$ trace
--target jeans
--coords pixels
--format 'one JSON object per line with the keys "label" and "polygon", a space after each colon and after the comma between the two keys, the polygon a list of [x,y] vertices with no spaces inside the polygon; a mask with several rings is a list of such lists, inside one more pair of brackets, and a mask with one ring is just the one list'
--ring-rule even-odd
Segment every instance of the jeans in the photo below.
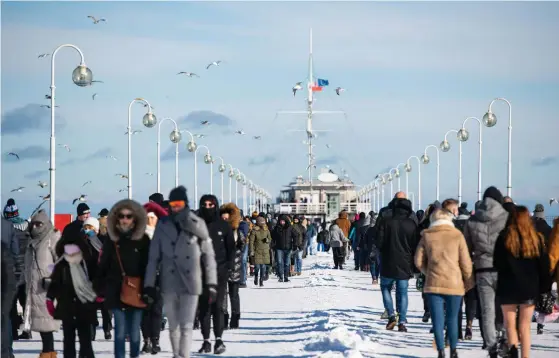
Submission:
{"label": "jeans", "polygon": [[287,250],[277,249],[276,251],[278,270],[278,274],[280,279],[286,279],[289,277],[291,257],[291,250]]}
{"label": "jeans", "polygon": [[317,246],[317,251],[319,252],[323,252],[327,251],[325,249],[325,244],[323,243],[318,243]]}
{"label": "jeans", "polygon": [[303,254],[303,250],[297,250],[296,253],[297,256],[295,258],[295,272],[297,273],[301,273],[302,271]]}
{"label": "jeans", "polygon": [[249,245],[245,245],[245,247],[242,256],[241,275],[241,279],[240,284],[242,285],[246,285],[247,275],[247,271],[248,253]]}
{"label": "jeans", "polygon": [[379,269],[378,260],[374,259],[376,260],[370,261],[370,271],[372,279],[377,280],[378,280],[379,274],[380,273]]}
{"label": "jeans", "polygon": [[140,356],[140,327],[142,319],[143,310],[135,308],[128,308],[126,309],[113,309],[114,323],[114,352],[115,358],[125,358],[125,347],[126,337],[128,334],[130,341],[130,357],[135,358]]}
{"label": "jeans", "polygon": [[460,308],[462,300],[462,296],[432,294],[428,293],[426,295],[429,305],[431,314],[432,326],[438,351],[445,349],[445,338],[444,329],[446,324],[449,342],[451,349],[456,349],[458,340],[458,312]]}
{"label": "jeans", "polygon": [[256,264],[255,266],[254,275],[255,285],[258,280],[260,273],[260,281],[264,281],[263,280],[266,274],[266,265],[264,264]]}
{"label": "jeans", "polygon": [[[11,320],[8,314],[2,314],[1,321],[1,357],[10,357],[13,352],[13,339],[11,325]],[[16,333],[17,335],[17,330]]]}
{"label": "jeans", "polygon": [[496,300],[497,272],[481,272],[476,274],[476,284],[479,296],[482,320],[483,331],[482,329],[483,338],[487,345],[488,350],[493,350],[497,348],[497,340],[496,338],[497,330],[503,330],[503,318],[500,306]]}
{"label": "jeans", "polygon": [[77,331],[80,345],[79,352],[79,357],[94,358],[94,354],[92,346],[92,339],[91,330],[96,328],[88,322],[84,322],[76,320],[63,320],[63,354],[64,358],[76,358],[76,329]]}
{"label": "jeans", "polygon": [[317,238],[318,237],[314,236],[310,238],[308,246],[309,254],[311,255],[315,255],[317,251],[317,244],[316,242]]}
{"label": "jeans", "polygon": [[198,296],[194,295],[170,293],[163,293],[163,306],[168,319],[169,329],[169,334],[173,355],[176,357],[188,358],[190,356],[192,337],[192,332],[197,309]]}
{"label": "jeans", "polygon": [[396,298],[397,310],[399,314],[399,323],[407,323],[408,296],[408,292],[409,280],[401,280],[383,277],[381,276],[380,284],[384,308],[386,309],[389,317],[395,317],[393,300],[391,294],[392,285],[396,282]]}

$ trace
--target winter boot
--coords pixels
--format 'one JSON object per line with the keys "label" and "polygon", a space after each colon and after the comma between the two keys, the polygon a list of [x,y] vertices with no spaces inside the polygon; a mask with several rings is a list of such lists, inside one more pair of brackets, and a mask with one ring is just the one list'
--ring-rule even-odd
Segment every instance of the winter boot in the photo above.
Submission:
{"label": "winter boot", "polygon": [[400,323],[399,325],[398,323],[398,331],[401,332],[407,332],[407,329],[404,323]]}
{"label": "winter boot", "polygon": [[386,330],[393,330],[397,323],[396,317],[392,316],[394,317],[390,317],[388,322],[386,326]]}
{"label": "winter boot", "polygon": [[230,314],[226,313],[224,315],[224,330],[228,330],[229,328],[229,315]]}
{"label": "winter boot", "polygon": [[161,331],[164,331],[165,330],[166,322],[167,324],[167,319],[164,317],[162,318],[161,327]]}
{"label": "winter boot", "polygon": [[157,337],[155,337],[151,339],[151,346],[152,344],[151,350],[151,354],[154,355],[159,353],[160,351],[161,353],[161,348],[159,344],[159,338]]}
{"label": "winter boot", "polygon": [[261,287],[265,286],[263,284],[263,278],[261,277],[259,282],[259,286]]}
{"label": "winter boot", "polygon": [[511,346],[509,349],[509,358],[519,358],[519,354],[518,349],[516,346]]}
{"label": "winter boot", "polygon": [[32,335],[31,332],[23,331],[18,337],[18,339],[22,339],[23,340],[28,339],[32,339]]}
{"label": "winter boot", "polygon": [[239,328],[240,314],[233,314],[231,319],[230,328],[233,329],[237,329]]}
{"label": "winter boot", "polygon": [[438,358],[445,358],[445,350],[443,349],[441,350],[439,350],[438,353]]}
{"label": "winter boot", "polygon": [[430,317],[430,313],[429,311],[425,311],[423,315],[422,320],[423,323],[427,323],[429,321]]}
{"label": "winter boot", "polygon": [[144,353],[151,353],[152,348],[151,343],[149,338],[144,338],[144,343],[141,351]]}
{"label": "winter boot", "polygon": [[254,275],[254,285],[258,285],[258,276],[256,275]]}
{"label": "winter boot", "polygon": [[106,331],[105,330],[104,335],[105,340],[111,340],[112,338],[112,336],[111,331]]}
{"label": "winter boot", "polygon": [[94,325],[92,325],[91,328],[91,340],[92,342],[96,340],[96,335],[97,327]]}
{"label": "winter boot", "polygon": [[279,277],[278,282],[284,282],[284,278],[283,277]]}
{"label": "winter boot", "polygon": [[537,335],[539,335],[543,334],[544,329],[544,325],[542,324],[537,324]]}
{"label": "winter boot", "polygon": [[220,338],[217,338],[215,343],[214,350],[214,354],[216,354],[216,355],[224,353],[226,349],[226,347],[223,342]]}
{"label": "winter boot", "polygon": [[450,358],[458,358],[458,354],[456,349],[451,349],[450,352]]}
{"label": "winter boot", "polygon": [[198,353],[211,353],[211,344],[208,340],[204,340],[203,344]]}

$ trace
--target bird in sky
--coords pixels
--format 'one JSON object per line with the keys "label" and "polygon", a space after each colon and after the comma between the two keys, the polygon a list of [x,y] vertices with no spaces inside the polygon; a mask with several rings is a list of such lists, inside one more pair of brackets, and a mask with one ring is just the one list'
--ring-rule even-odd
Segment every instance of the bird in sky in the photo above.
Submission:
{"label": "bird in sky", "polygon": [[25,187],[21,186],[15,189],[12,189],[11,192],[22,192]]}
{"label": "bird in sky", "polygon": [[260,136],[253,136],[253,139],[257,140],[261,140],[262,137]]}
{"label": "bird in sky", "polygon": [[51,200],[50,199],[50,194],[45,195],[47,196],[38,196],[41,198],[45,201]]}
{"label": "bird in sky", "polygon": [[[41,105],[40,107],[51,109],[51,106],[49,105]],[[60,106],[56,105],[55,104],[55,108],[57,108]]]}
{"label": "bird in sky", "polygon": [[295,96],[297,91],[302,89],[302,82],[298,82],[292,87],[293,95],[294,96]]}
{"label": "bird in sky", "polygon": [[20,158],[18,154],[14,152],[10,152],[9,151],[8,156],[14,156],[19,160]]}
{"label": "bird in sky", "polygon": [[188,77],[197,77],[199,78],[200,76],[196,74],[191,72],[182,71],[176,74],[179,75],[183,74],[187,76]]}
{"label": "bird in sky", "polygon": [[151,106],[146,103],[143,104],[144,108],[148,108],[155,109],[155,107]]}
{"label": "bird in sky", "polygon": [[216,66],[216,67],[220,65],[223,62],[220,60],[212,62],[211,63],[207,65],[206,69],[208,69],[212,66]]}
{"label": "bird in sky", "polygon": [[52,99],[51,95],[46,94],[45,97],[45,99],[50,99],[48,100]]}
{"label": "bird in sky", "polygon": [[115,161],[117,161],[117,158],[116,157],[112,155],[108,155],[107,157],[106,155],[106,158],[111,159]]}
{"label": "bird in sky", "polygon": [[45,53],[38,55],[39,60],[40,58],[44,58],[48,56],[50,56],[50,54],[48,53]]}
{"label": "bird in sky", "polygon": [[87,185],[87,184],[91,184],[93,182],[90,180],[88,181],[87,181],[81,186],[83,187]]}
{"label": "bird in sky", "polygon": [[[310,170],[308,169],[312,166],[310,165],[308,165],[306,169],[306,170]],[[316,165],[312,165],[313,168],[316,169],[317,168]]]}
{"label": "bird in sky", "polygon": [[558,203],[559,205],[559,203],[558,199],[554,198],[550,198],[549,203],[550,207],[553,203]]}
{"label": "bird in sky", "polygon": [[124,189],[119,189],[118,192],[123,192],[128,191],[128,188],[122,188]]}
{"label": "bird in sky", "polygon": [[73,202],[73,204],[74,206],[77,201],[83,202],[87,201],[87,195],[83,194],[81,194],[80,197],[74,199]]}
{"label": "bird in sky", "polygon": [[43,181],[39,181],[38,184],[39,187],[44,188],[48,186],[48,184],[47,183]]}
{"label": "bird in sky", "polygon": [[97,93],[95,93],[92,95],[92,99],[95,100],[95,98],[97,95]]}
{"label": "bird in sky", "polygon": [[344,92],[345,90],[344,88],[338,87],[335,89],[336,94],[339,96],[341,92]]}
{"label": "bird in sky", "polygon": [[128,179],[128,175],[122,174],[118,173],[120,174],[115,174],[115,176],[120,176],[121,179]]}
{"label": "bird in sky", "polygon": [[200,123],[203,125],[208,125],[211,123],[207,120],[202,120]]}
{"label": "bird in sky", "polygon": [[235,133],[241,135],[245,135],[246,133],[242,130],[238,130],[236,131],[235,132]]}
{"label": "bird in sky", "polygon": [[154,174],[155,173],[147,172],[148,173],[144,173],[149,176],[153,176]]}
{"label": "bird in sky", "polygon": [[[130,133],[130,134],[134,135],[142,132],[142,130],[132,130]],[[128,130],[127,132],[126,130],[125,135],[129,134],[129,132]]]}
{"label": "bird in sky", "polygon": [[90,18],[93,22],[93,24],[98,24],[100,22],[106,22],[106,19],[104,18],[100,18],[98,19],[93,16],[90,15],[86,17]]}
{"label": "bird in sky", "polygon": [[326,146],[329,150],[331,147],[331,145],[330,144],[326,144]]}
{"label": "bird in sky", "polygon": [[201,139],[206,137],[206,135],[204,134],[194,134],[194,137]]}
{"label": "bird in sky", "polygon": [[58,146],[62,146],[63,147],[69,152],[71,151],[71,149],[69,145],[67,144],[58,144]]}

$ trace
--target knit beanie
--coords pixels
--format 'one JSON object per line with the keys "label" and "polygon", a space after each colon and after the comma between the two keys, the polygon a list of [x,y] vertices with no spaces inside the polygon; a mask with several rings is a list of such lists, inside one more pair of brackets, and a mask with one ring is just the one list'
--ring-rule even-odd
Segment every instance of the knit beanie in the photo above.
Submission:
{"label": "knit beanie", "polygon": [[536,204],[534,211],[534,217],[542,218],[545,219],[544,206],[541,204]]}
{"label": "knit beanie", "polygon": [[169,195],[169,202],[176,201],[183,201],[188,205],[187,189],[183,186],[181,185],[171,190],[170,194]]}
{"label": "knit beanie", "polygon": [[162,206],[164,201],[164,197],[163,194],[159,193],[155,193],[149,196],[149,201],[152,201],[156,203],[161,206]]}
{"label": "knit beanie", "polygon": [[502,205],[504,201],[504,198],[502,194],[496,187],[492,186],[489,186],[484,193],[483,197],[484,201],[487,198],[491,198],[493,199]]}
{"label": "knit beanie", "polygon": [[8,200],[3,212],[4,217],[8,219],[15,218],[19,217],[19,211],[14,199],[10,198]]}

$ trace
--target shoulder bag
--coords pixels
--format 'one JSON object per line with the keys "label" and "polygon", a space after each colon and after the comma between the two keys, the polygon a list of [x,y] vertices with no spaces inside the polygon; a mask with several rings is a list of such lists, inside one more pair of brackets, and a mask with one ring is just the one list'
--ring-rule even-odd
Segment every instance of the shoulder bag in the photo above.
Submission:
{"label": "shoulder bag", "polygon": [[118,245],[115,242],[115,246],[117,258],[121,271],[123,279],[122,283],[121,288],[120,298],[121,302],[129,306],[137,308],[146,308],[147,304],[141,300],[142,277],[133,277],[127,276],[124,270],[121,259],[120,252]]}

